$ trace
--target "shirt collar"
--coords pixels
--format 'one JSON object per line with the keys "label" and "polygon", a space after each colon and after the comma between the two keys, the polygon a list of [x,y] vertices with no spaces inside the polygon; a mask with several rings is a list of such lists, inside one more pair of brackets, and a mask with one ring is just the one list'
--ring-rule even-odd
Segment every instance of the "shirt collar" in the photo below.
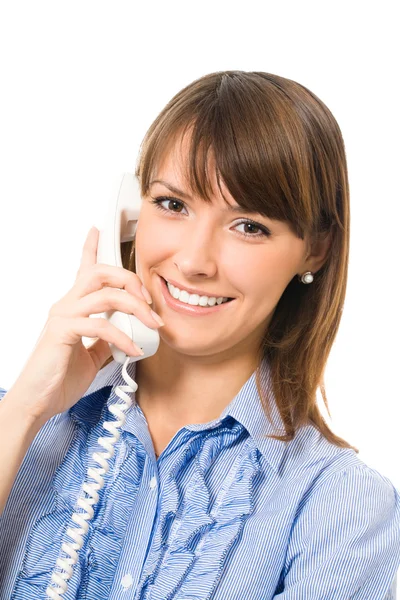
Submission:
{"label": "shirt collar", "polygon": [[[237,394],[222,412],[219,418],[207,423],[186,426],[188,429],[197,430],[209,428],[216,425],[226,417],[232,417],[244,426],[265,459],[276,472],[278,470],[285,448],[285,442],[266,437],[270,435],[281,435],[285,433],[283,423],[276,405],[271,385],[268,362],[264,359],[260,366],[260,380],[261,388],[269,401],[271,409],[271,422],[264,412],[258,392],[256,381],[256,370],[252,373]],[[103,389],[120,385],[127,385],[122,375],[122,365],[112,361],[100,370],[83,397],[68,411],[79,421],[94,424],[99,418],[104,404],[92,400],[96,397],[95,393]],[[135,381],[136,362],[130,362],[127,367],[127,373]],[[109,406],[116,400],[108,393],[105,398]],[[127,418],[126,423],[121,427],[129,432],[131,420]],[[131,395],[134,404],[135,393]]]}

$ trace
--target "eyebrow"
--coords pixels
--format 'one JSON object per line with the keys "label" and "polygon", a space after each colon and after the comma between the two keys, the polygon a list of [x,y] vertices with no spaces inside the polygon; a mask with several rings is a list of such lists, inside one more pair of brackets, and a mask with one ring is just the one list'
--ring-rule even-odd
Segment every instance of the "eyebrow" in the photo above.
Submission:
{"label": "eyebrow", "polygon": [[[185,199],[190,200],[191,198],[189,195],[175,187],[171,184],[163,180],[156,179],[150,182],[149,187],[155,183],[160,183],[166,187],[172,192]],[[239,205],[235,206],[228,204],[228,208],[227,211],[242,214],[259,214],[258,211],[254,210],[247,209]]]}

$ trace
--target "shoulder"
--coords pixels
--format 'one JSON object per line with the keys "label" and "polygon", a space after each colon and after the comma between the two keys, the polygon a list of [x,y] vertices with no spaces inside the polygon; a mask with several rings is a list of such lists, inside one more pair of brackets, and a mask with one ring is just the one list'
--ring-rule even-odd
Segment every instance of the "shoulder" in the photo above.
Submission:
{"label": "shoulder", "polygon": [[333,598],[340,585],[347,593],[346,598],[362,590],[366,597],[384,598],[400,564],[400,494],[391,481],[377,470],[364,463],[353,450],[335,446],[315,433],[308,432],[309,446],[298,453],[291,451],[291,476],[307,482],[301,488],[291,525],[284,571],[286,591],[304,590],[309,584],[316,585],[322,581]]}

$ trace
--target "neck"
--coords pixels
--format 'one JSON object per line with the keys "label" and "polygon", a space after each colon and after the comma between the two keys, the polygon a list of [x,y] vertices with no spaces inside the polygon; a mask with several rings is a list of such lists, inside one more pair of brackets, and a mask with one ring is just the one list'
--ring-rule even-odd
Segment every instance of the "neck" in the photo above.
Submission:
{"label": "neck", "polygon": [[232,400],[257,367],[256,353],[245,352],[245,347],[241,347],[242,352],[210,356],[193,356],[183,355],[173,351],[161,340],[157,354],[137,362],[135,380],[138,385],[135,398],[147,418],[151,416],[160,419],[164,417],[173,428],[178,429],[188,424],[203,423],[218,418],[223,410]]}

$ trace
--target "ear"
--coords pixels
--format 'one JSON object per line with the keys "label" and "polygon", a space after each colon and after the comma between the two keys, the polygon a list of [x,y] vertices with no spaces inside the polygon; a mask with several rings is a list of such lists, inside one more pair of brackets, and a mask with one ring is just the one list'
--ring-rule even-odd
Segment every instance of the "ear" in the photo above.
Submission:
{"label": "ear", "polygon": [[313,273],[317,272],[324,264],[328,257],[332,241],[332,231],[330,230],[327,232],[320,233],[309,244],[307,256],[303,266],[304,267],[302,272],[309,271]]}

